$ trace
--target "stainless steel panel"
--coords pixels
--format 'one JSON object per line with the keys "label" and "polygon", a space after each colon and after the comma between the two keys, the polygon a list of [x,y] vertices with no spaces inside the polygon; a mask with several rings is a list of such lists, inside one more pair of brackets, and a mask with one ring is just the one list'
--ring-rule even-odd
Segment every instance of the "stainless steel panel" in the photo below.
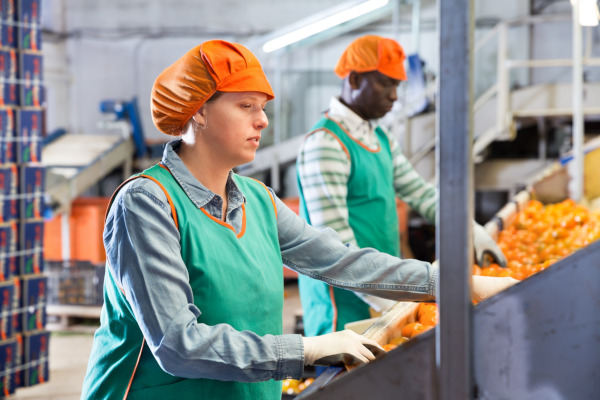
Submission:
{"label": "stainless steel panel", "polygon": [[480,399],[538,399],[542,400],[565,399],[583,400],[600,398],[600,241],[579,251],[478,306],[474,315],[474,379]]}
{"label": "stainless steel panel", "polygon": [[[585,400],[598,399],[600,391],[600,242],[596,242],[475,307],[473,314],[473,398],[488,400],[511,400],[532,399],[547,400],[562,399]],[[318,378],[312,391],[307,390],[297,399],[369,399],[411,399],[438,400],[439,388],[436,377],[435,358],[435,337],[433,329],[392,351],[385,357],[341,375],[319,389]]]}

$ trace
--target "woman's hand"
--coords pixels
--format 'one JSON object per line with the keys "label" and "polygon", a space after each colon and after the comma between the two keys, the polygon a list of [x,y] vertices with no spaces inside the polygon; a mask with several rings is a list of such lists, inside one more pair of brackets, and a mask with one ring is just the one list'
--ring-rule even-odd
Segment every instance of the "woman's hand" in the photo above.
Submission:
{"label": "woman's hand", "polygon": [[305,358],[304,365],[330,365],[343,363],[347,365],[351,365],[361,363],[367,363],[373,360],[380,355],[385,354],[385,350],[375,341],[362,336],[350,330],[345,330],[314,337],[303,337]]}

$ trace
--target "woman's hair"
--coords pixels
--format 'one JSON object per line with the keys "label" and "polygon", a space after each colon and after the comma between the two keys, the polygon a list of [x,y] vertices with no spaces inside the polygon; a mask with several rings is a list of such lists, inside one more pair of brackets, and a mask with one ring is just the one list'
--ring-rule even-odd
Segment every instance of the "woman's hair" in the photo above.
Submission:
{"label": "woman's hair", "polygon": [[216,91],[207,101],[206,99],[206,103],[213,102],[220,97],[223,93],[224,92]]}

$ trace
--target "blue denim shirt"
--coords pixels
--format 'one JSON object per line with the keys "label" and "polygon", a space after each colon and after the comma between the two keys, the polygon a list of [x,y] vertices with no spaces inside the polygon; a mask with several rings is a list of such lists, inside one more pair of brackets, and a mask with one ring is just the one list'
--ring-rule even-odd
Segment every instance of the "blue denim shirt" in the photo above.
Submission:
{"label": "blue denim shirt", "polygon": [[[149,347],[160,365],[168,373],[182,377],[245,381],[259,381],[271,379],[300,378],[303,372],[304,356],[302,337],[294,334],[260,336],[248,331],[240,332],[225,324],[210,326],[196,322],[202,311],[194,303],[187,269],[180,255],[180,236],[172,218],[168,200],[157,184],[148,179],[136,179],[124,186],[116,196],[107,216],[103,237],[107,255],[107,265],[124,291]],[[331,285],[397,300],[433,300],[438,271],[428,263],[412,260],[403,260],[369,249],[360,249],[342,244],[336,232],[330,229],[318,230],[309,225],[292,211],[273,193],[276,202],[278,236],[284,264],[297,272],[325,281]],[[181,141],[177,140],[166,145],[162,160],[196,206],[202,207],[216,218],[222,219],[222,198],[204,187],[190,172],[176,153]],[[242,223],[242,208],[245,198],[231,178],[231,172],[227,187],[228,201],[227,220],[239,233]],[[224,354],[205,344],[223,340],[230,344],[231,351]],[[197,240],[204,240],[200,232]]]}

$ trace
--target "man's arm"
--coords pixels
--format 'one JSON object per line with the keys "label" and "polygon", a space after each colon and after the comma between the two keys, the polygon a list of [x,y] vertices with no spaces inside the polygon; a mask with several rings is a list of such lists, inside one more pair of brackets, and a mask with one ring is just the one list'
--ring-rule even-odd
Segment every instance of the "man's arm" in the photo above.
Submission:
{"label": "man's arm", "polygon": [[394,174],[393,178],[395,191],[397,196],[429,221],[435,224],[435,216],[438,199],[438,195],[435,187],[424,180],[418,173],[402,152],[398,142],[393,136],[386,132],[390,142],[390,148],[392,153]]}

